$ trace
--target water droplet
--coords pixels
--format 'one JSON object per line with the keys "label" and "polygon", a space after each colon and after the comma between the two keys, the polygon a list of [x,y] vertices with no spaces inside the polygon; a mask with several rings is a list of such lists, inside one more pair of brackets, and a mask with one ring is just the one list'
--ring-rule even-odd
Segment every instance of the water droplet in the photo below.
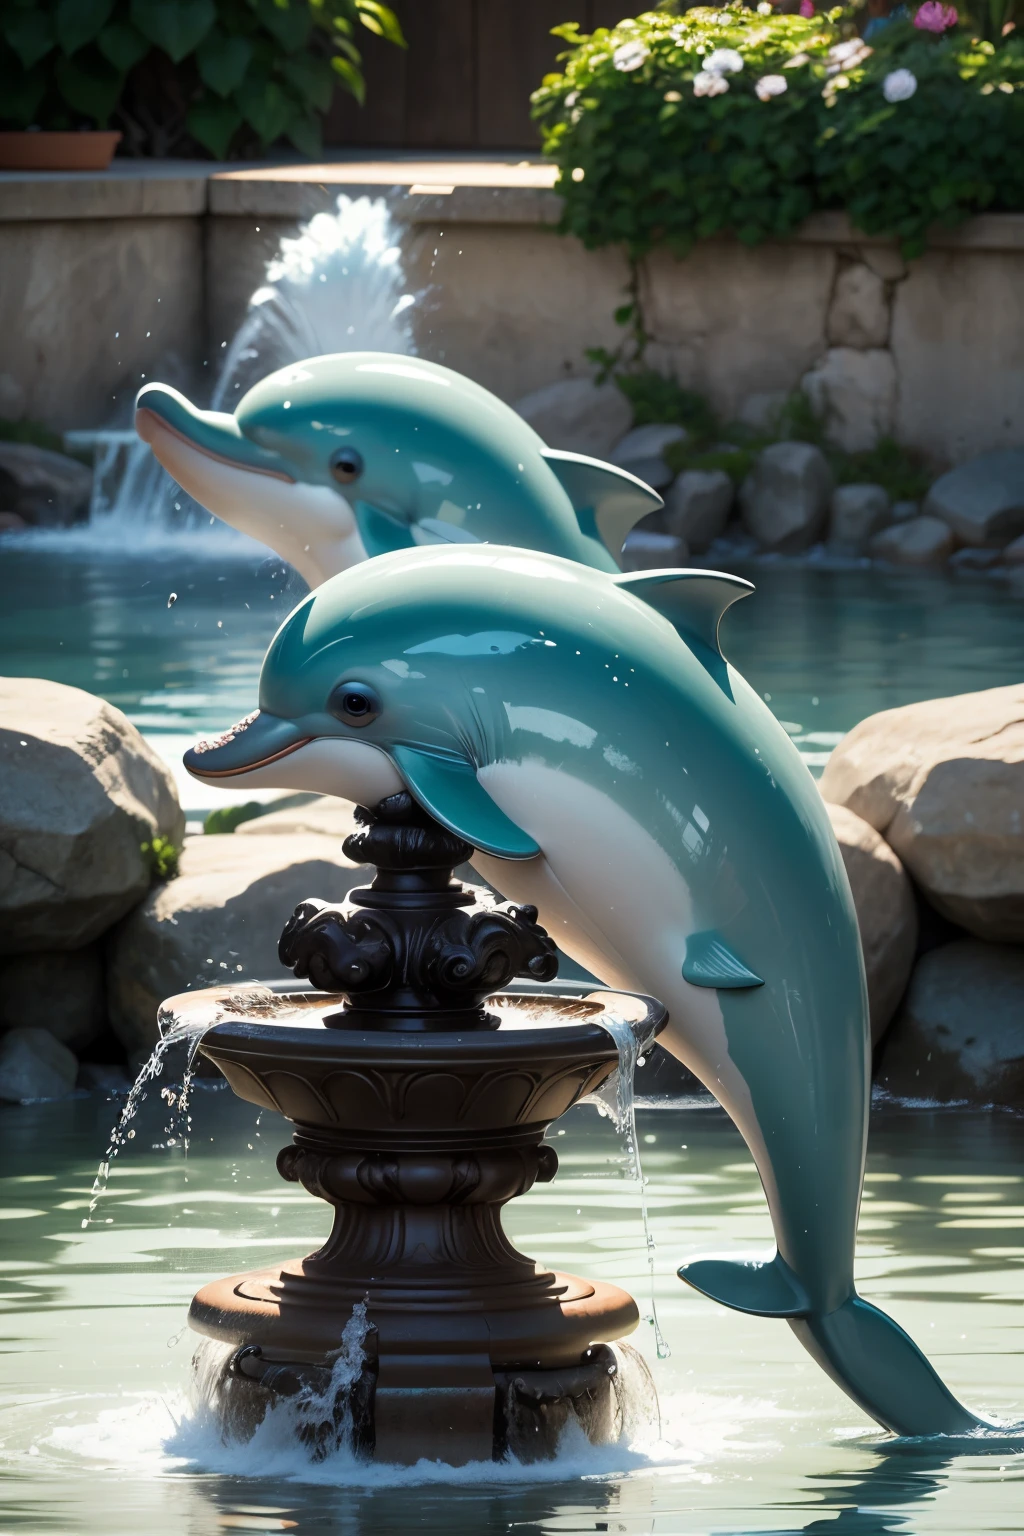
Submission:
{"label": "water droplet", "polygon": [[177,600],[178,594],[172,591],[169,595],[167,601],[167,608],[170,609]]}

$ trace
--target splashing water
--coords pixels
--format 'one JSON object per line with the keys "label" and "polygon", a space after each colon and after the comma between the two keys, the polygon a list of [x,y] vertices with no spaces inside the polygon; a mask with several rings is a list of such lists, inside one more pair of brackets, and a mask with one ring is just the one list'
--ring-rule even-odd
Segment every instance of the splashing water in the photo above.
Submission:
{"label": "splashing water", "polygon": [[671,1357],[671,1350],[660,1328],[655,1297],[655,1260],[656,1246],[651,1229],[646,1194],[646,1182],[642,1169],[635,1118],[634,1073],[646,1042],[638,1038],[630,1022],[611,1014],[604,1014],[599,1022],[615,1041],[620,1064],[601,1087],[581,1102],[594,1104],[599,1113],[611,1119],[620,1135],[622,1148],[622,1174],[635,1182],[638,1192],[650,1280],[651,1323],[654,1329],[657,1357],[663,1360]]}
{"label": "splashing water", "polygon": [[[321,354],[367,349],[413,356],[412,309],[420,296],[405,292],[399,242],[400,232],[383,198],[339,196],[336,213],[319,213],[293,238],[282,239],[278,254],[268,264],[264,282],[252,296],[245,317],[225,352],[209,408],[230,413],[250,386],[286,364]],[[84,528],[45,531],[50,541],[121,544],[128,534],[135,543],[194,542],[194,535],[242,550],[255,547],[250,539],[216,520],[177,486],[134,431],[123,429],[80,434],[81,446],[94,448],[94,486],[89,522]]]}

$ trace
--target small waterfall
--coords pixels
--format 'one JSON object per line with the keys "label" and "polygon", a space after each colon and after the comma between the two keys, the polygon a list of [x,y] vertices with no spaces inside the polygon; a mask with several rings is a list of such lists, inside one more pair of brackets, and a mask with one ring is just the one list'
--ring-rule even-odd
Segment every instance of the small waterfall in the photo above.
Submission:
{"label": "small waterfall", "polygon": [[[210,400],[210,409],[231,411],[249,387],[280,367],[309,356],[356,350],[373,350],[409,355],[414,353],[410,311],[418,296],[405,292],[399,242],[400,231],[383,198],[339,196],[336,213],[319,213],[293,238],[282,239],[279,251],[267,266],[264,282],[251,297],[245,317],[225,352]],[[88,533],[90,543],[156,542],[201,531],[208,538],[216,521],[178,487],[133,431],[121,429],[68,435],[94,450],[95,478]],[[244,536],[217,523],[217,539],[244,546],[251,543]]]}

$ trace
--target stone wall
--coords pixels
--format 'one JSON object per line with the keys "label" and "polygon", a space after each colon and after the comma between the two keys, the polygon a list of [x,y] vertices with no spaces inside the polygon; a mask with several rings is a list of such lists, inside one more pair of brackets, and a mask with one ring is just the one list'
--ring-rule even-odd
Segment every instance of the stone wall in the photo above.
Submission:
{"label": "stone wall", "polygon": [[[470,374],[508,400],[585,369],[584,348],[616,341],[612,312],[621,299],[626,264],[617,250],[587,251],[552,231],[559,214],[548,165],[468,157],[434,162],[362,157],[315,167],[122,166],[100,177],[0,175],[0,313],[5,339],[0,377],[0,410],[64,428],[105,423],[145,377],[160,376],[198,391],[223,342],[230,339],[277,243],[317,211],[333,208],[339,193],[386,193],[402,222],[410,287],[431,289],[416,315],[418,350]],[[1024,215],[985,215],[953,233],[938,234],[928,254],[908,266],[891,245],[858,237],[841,214],[816,215],[793,240],[748,249],[726,240],[702,245],[683,263],[661,253],[649,262],[644,282],[657,343],[651,356],[729,415],[752,393],[792,389],[803,379],[839,420],[850,447],[859,445],[867,429],[891,433],[939,466],[1024,441]]]}

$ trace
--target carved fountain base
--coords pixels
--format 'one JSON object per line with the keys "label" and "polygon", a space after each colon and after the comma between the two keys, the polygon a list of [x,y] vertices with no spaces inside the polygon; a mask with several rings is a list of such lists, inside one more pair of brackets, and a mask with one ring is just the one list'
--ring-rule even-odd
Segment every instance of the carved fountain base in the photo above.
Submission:
{"label": "carved fountain base", "polygon": [[[191,1328],[228,1346],[213,1397],[234,1433],[249,1433],[278,1398],[290,1396],[314,1406],[306,1437],[325,1452],[347,1435],[359,1450],[391,1463],[438,1458],[454,1464],[514,1454],[525,1460],[554,1454],[561,1431],[572,1416],[594,1441],[614,1440],[630,1416],[657,1402],[642,1358],[620,1341],[640,1320],[633,1298],[613,1285],[548,1271],[514,1249],[501,1227],[501,1206],[557,1173],[557,1154],[543,1140],[550,1123],[603,1083],[618,1065],[617,1047],[602,1019],[626,1022],[645,1043],[664,1026],[665,1010],[651,999],[603,991],[583,997],[493,995],[518,972],[546,982],[555,974],[555,950],[530,908],[499,907],[450,881],[450,869],[471,851],[399,797],[380,806],[370,832],[346,842],[346,854],[378,864],[378,878],[339,909],[304,902],[281,937],[281,958],[324,990],[308,993],[247,986],[183,994],[164,1005],[177,1016],[208,1028],[200,1046],[240,1098],[283,1114],[297,1129],[277,1159],[280,1174],[334,1207],[332,1235],[316,1253],[281,1266],[215,1281],[196,1294],[189,1317]],[[365,1336],[355,1366],[342,1344],[365,1308]]]}

